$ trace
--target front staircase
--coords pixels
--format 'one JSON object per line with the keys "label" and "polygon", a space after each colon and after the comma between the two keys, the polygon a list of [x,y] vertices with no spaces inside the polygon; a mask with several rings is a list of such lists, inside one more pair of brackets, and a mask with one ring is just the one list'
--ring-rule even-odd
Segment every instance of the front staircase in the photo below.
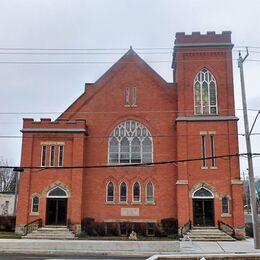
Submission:
{"label": "front staircase", "polygon": [[62,240],[73,240],[78,238],[65,226],[44,226],[46,227],[41,227],[31,233],[29,233],[21,238],[25,239],[43,239]]}
{"label": "front staircase", "polygon": [[215,227],[193,227],[188,233],[187,235],[189,240],[196,241],[234,241],[235,239],[229,235]]}

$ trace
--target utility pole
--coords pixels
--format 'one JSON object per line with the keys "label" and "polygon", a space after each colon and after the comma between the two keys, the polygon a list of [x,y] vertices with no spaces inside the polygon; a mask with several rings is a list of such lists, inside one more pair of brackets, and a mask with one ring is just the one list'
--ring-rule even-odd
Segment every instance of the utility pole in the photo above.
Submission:
{"label": "utility pole", "polygon": [[17,202],[18,196],[18,189],[19,173],[24,171],[23,168],[19,167],[15,167],[13,170],[13,171],[15,175],[15,194],[14,207],[14,211],[13,213],[15,217],[16,215]]}
{"label": "utility pole", "polygon": [[247,54],[243,59],[240,52],[239,54],[238,65],[240,71],[241,89],[243,108],[244,121],[245,133],[246,144],[247,148],[248,164],[248,171],[249,183],[250,197],[251,205],[252,219],[253,229],[254,241],[254,245],[255,249],[260,249],[260,232],[257,232],[257,223],[258,218],[256,208],[256,203],[255,184],[254,175],[253,162],[250,137],[251,131],[249,131],[249,127],[247,109],[246,97],[245,88],[244,76],[243,67],[243,62],[245,61],[249,54],[247,48]]}

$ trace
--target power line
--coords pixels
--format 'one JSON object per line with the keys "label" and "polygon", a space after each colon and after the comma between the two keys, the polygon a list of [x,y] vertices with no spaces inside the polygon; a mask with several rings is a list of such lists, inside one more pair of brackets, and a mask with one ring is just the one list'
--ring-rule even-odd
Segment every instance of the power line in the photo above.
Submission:
{"label": "power line", "polygon": [[[0,115],[48,115],[53,114],[55,115],[60,114],[67,115],[71,114],[75,114],[75,111],[71,112],[67,111],[45,111],[39,112],[41,111],[33,112],[29,111],[19,112],[13,111],[15,112],[0,112]],[[184,110],[150,110],[134,111],[134,113],[179,113],[192,112],[195,110],[191,109],[188,109]],[[125,113],[129,114],[129,111],[76,111],[77,114],[90,114],[88,115],[95,114],[116,114],[120,113],[121,114],[125,112]],[[241,108],[221,108],[223,109],[218,109],[219,112],[238,111],[243,111],[243,109]],[[249,108],[248,111],[253,112],[258,112],[260,109],[254,108]]]}
{"label": "power line", "polygon": [[[139,167],[143,167],[157,165],[174,164],[181,163],[198,161],[205,160],[209,160],[214,158],[217,159],[224,158],[222,159],[228,158],[244,156],[248,156],[248,154],[246,153],[237,153],[233,154],[230,154],[210,157],[200,158],[183,159],[179,160],[164,161],[145,163],[127,164],[123,164],[103,165],[93,165],[73,166],[64,166],[60,167],[56,166],[51,167],[33,166],[0,166],[0,169],[6,169],[21,168],[26,169],[51,170],[55,170],[76,169],[85,169],[106,168],[118,168]],[[256,156],[260,156],[260,153],[253,153],[252,155]]]}

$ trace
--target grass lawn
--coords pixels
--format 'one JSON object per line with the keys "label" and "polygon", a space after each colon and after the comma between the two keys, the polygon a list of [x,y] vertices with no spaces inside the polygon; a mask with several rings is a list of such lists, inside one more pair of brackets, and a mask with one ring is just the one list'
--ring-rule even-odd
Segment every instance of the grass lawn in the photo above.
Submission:
{"label": "grass lawn", "polygon": [[13,232],[0,232],[0,239],[9,239],[7,238],[14,239],[20,239],[21,237],[21,236]]}

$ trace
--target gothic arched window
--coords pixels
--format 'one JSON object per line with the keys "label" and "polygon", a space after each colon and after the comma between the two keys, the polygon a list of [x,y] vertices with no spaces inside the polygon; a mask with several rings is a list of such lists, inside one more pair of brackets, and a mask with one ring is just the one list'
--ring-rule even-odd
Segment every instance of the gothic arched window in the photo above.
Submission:
{"label": "gothic arched window", "polygon": [[210,71],[205,68],[203,68],[196,76],[194,82],[194,102],[195,114],[200,115],[217,114],[217,86],[216,81],[213,75]]}
{"label": "gothic arched window", "polygon": [[125,182],[122,182],[120,186],[120,202],[127,202],[127,186]]}
{"label": "gothic arched window", "polygon": [[148,163],[152,162],[152,137],[148,129],[142,124],[136,121],[132,120],[128,120],[119,124],[112,132],[109,139],[109,163],[122,164],[131,163],[129,164],[140,163]]}
{"label": "gothic arched window", "polygon": [[32,207],[31,211],[34,213],[38,213],[39,211],[39,197],[38,196],[34,196],[32,199]]}
{"label": "gothic arched window", "polygon": [[148,182],[146,186],[146,201],[147,203],[151,203],[154,202],[154,190],[152,182]]}
{"label": "gothic arched window", "polygon": [[133,201],[136,202],[140,202],[141,200],[141,191],[139,182],[135,182],[133,186]]}
{"label": "gothic arched window", "polygon": [[114,202],[114,186],[113,182],[110,181],[107,185],[106,200],[108,202]]}

